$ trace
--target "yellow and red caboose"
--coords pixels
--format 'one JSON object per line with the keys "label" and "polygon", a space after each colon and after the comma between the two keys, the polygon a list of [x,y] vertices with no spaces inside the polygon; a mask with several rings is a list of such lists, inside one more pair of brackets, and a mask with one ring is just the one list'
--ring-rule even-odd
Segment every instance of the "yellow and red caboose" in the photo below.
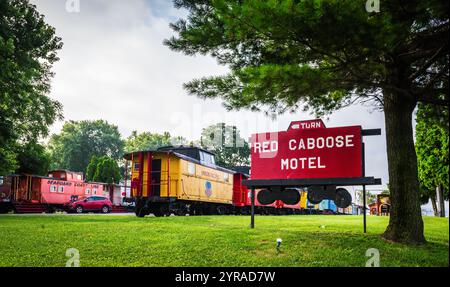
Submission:
{"label": "yellow and red caboose", "polygon": [[[136,201],[136,215],[141,217],[151,214],[162,216],[173,214],[179,215],[248,214],[250,203],[249,192],[246,187],[242,185],[242,180],[247,179],[249,174],[216,166],[214,154],[206,150],[196,147],[165,147],[157,150],[136,152],[125,155],[127,162],[127,170],[131,176],[131,193]],[[268,207],[263,207],[257,203],[258,211],[271,214],[267,210],[283,210],[293,213],[301,209],[300,204],[296,206],[283,206],[278,202]]]}

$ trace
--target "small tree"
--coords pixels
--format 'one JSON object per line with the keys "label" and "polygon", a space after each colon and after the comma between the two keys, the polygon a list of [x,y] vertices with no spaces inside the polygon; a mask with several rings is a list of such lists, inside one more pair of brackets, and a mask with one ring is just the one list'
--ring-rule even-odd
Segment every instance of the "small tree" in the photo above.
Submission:
{"label": "small tree", "polygon": [[110,184],[119,183],[121,179],[121,176],[120,169],[116,161],[109,157],[105,156],[98,159],[96,168],[92,181],[105,183]]}
{"label": "small tree", "polygon": [[89,164],[86,170],[86,180],[89,181],[93,181],[94,176],[97,169],[97,167],[99,162],[99,158],[98,157],[94,155],[91,159]]}

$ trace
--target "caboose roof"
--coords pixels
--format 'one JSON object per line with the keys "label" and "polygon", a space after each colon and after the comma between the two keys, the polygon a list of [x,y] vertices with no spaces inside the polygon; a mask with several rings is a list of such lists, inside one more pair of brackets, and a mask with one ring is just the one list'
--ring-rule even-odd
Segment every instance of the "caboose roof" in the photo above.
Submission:
{"label": "caboose roof", "polygon": [[124,159],[131,160],[135,156],[139,156],[140,153],[146,153],[150,152],[155,154],[160,153],[167,154],[171,154],[177,157],[187,161],[217,169],[218,170],[229,173],[234,174],[236,173],[236,171],[221,167],[216,165],[212,166],[203,164],[199,158],[192,156],[194,152],[198,154],[201,151],[209,154],[215,156],[215,154],[205,149],[197,147],[189,147],[181,146],[177,147],[171,146],[163,147],[157,149],[141,151],[131,153],[124,155]]}

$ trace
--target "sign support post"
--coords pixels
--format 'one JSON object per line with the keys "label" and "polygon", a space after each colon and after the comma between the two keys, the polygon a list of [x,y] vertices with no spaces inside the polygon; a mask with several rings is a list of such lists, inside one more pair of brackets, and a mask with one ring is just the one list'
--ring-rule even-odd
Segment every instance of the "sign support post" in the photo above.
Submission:
{"label": "sign support post", "polygon": [[[366,191],[366,185],[363,185],[363,232],[366,233],[367,233],[367,221],[366,202],[367,198]],[[363,170],[362,169],[363,177],[365,177],[365,144],[363,141],[362,146],[362,160],[363,160],[362,164]]]}
{"label": "sign support post", "polygon": [[366,212],[366,187],[367,186],[363,185],[363,206],[364,204],[363,209],[363,221],[364,229],[364,233],[367,233],[367,228],[366,215],[367,217]]}
{"label": "sign support post", "polygon": [[251,192],[251,225],[251,229],[254,229],[255,225],[255,189],[256,188],[252,187]]}

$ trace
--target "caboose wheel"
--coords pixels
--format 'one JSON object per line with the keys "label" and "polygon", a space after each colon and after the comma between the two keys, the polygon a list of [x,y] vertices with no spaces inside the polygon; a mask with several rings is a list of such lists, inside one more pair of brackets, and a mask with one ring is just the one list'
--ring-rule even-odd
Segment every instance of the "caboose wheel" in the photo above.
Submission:
{"label": "caboose wheel", "polygon": [[308,201],[312,204],[318,204],[322,202],[323,200],[323,196],[320,191],[313,190],[309,190],[311,191],[308,191],[307,196]]}
{"label": "caboose wheel", "polygon": [[136,216],[142,218],[146,216],[147,215],[148,215],[147,211],[143,208],[136,208],[135,211]]}
{"label": "caboose wheel", "polygon": [[218,206],[217,209],[217,214],[220,215],[226,215],[227,213],[226,207],[222,206]]}
{"label": "caboose wheel", "polygon": [[342,208],[346,208],[350,206],[352,202],[352,198],[350,193],[345,189],[341,188],[340,188],[336,190],[335,200],[334,200],[337,207]]}

